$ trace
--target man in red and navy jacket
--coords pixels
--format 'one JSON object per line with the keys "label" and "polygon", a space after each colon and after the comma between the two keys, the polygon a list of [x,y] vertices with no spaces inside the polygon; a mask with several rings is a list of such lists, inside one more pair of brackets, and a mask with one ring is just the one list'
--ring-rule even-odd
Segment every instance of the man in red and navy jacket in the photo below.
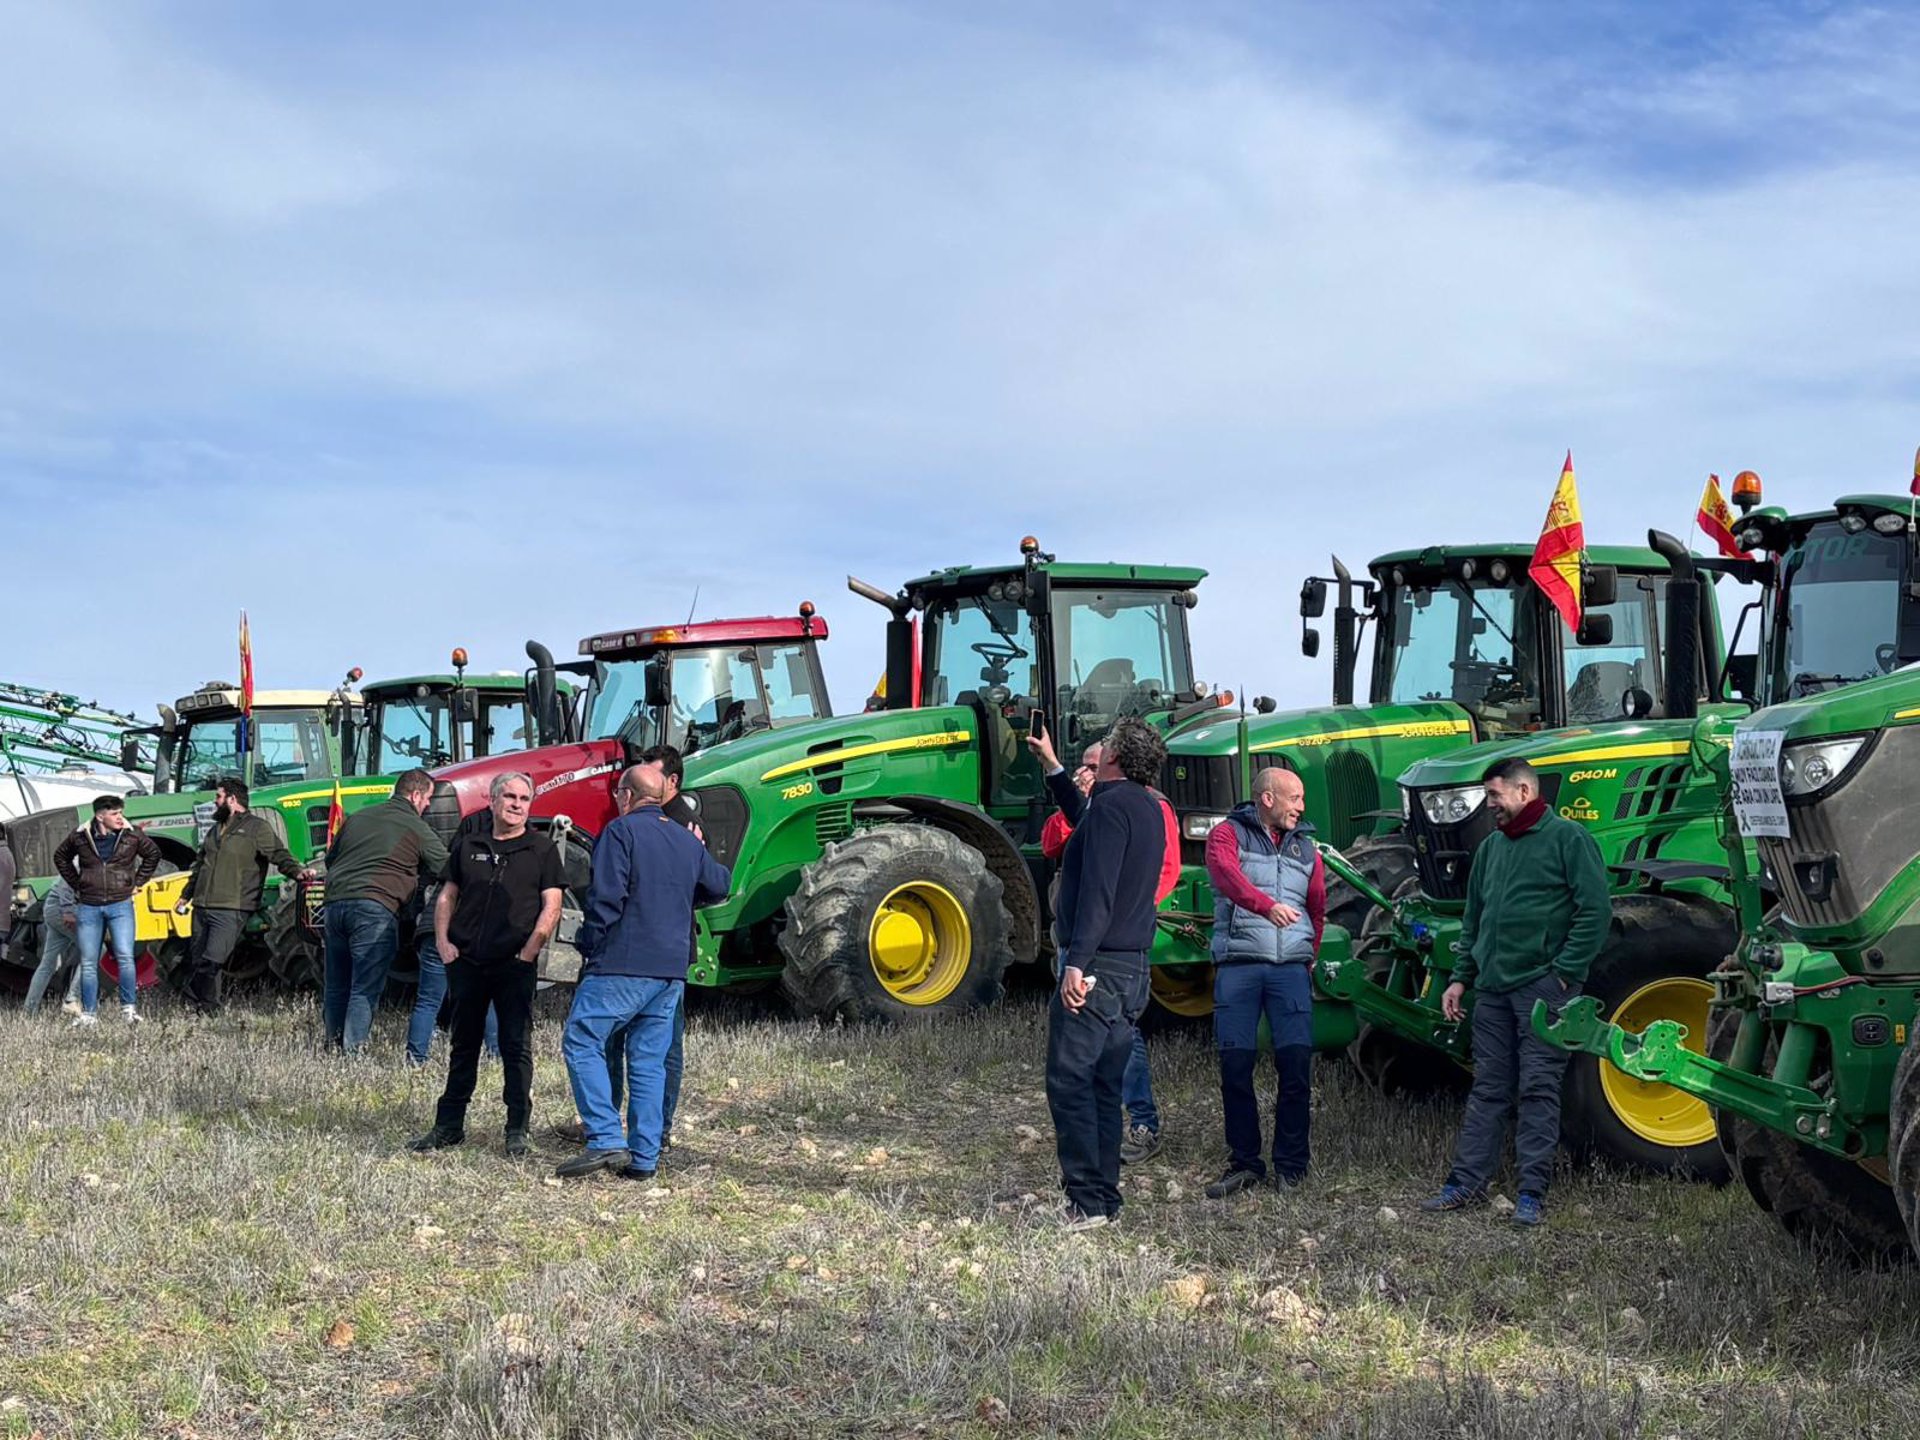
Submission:
{"label": "man in red and navy jacket", "polygon": [[1303,820],[1304,790],[1298,774],[1275,766],[1255,776],[1255,799],[1240,805],[1209,834],[1205,860],[1216,898],[1212,950],[1216,965],[1214,1017],[1229,1167],[1207,1190],[1209,1198],[1224,1198],[1267,1177],[1254,1084],[1258,1024],[1264,1014],[1270,1029],[1279,1084],[1271,1154],[1274,1181],[1291,1186],[1304,1178],[1310,1163],[1309,1131],[1312,1059],[1312,968],[1325,928],[1325,874],[1310,824]]}

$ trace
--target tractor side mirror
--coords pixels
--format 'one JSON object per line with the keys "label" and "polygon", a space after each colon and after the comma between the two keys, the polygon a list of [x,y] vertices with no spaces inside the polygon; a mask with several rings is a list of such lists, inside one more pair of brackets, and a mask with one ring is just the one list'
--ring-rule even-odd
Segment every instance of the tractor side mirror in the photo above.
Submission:
{"label": "tractor side mirror", "polygon": [[658,655],[647,662],[644,673],[645,679],[645,704],[649,709],[668,705],[670,698],[668,663],[665,655]]}
{"label": "tractor side mirror", "polygon": [[1758,654],[1748,652],[1727,657],[1724,675],[1724,683],[1727,691],[1750,704],[1757,698],[1758,684]]}
{"label": "tractor side mirror", "polygon": [[1583,616],[1576,634],[1577,643],[1582,646],[1605,646],[1612,643],[1614,633],[1613,617],[1609,615],[1588,613]]}
{"label": "tractor side mirror", "polygon": [[1321,617],[1325,611],[1327,596],[1327,585],[1325,580],[1314,578],[1305,581],[1302,586],[1300,597],[1300,614],[1303,619],[1313,619]]}
{"label": "tractor side mirror", "polygon": [[140,745],[137,739],[128,738],[122,742],[119,751],[119,766],[122,770],[132,772],[141,769]]}
{"label": "tractor side mirror", "polygon": [[1303,630],[1302,643],[1302,653],[1308,658],[1316,658],[1320,649],[1320,635],[1318,631],[1311,628]]}
{"label": "tractor side mirror", "polygon": [[474,718],[475,708],[472,693],[463,687],[452,692],[450,709],[453,719],[457,722],[468,722]]}
{"label": "tractor side mirror", "polygon": [[1617,596],[1618,572],[1616,567],[1608,565],[1587,566],[1582,578],[1582,603],[1584,607],[1603,607],[1615,603]]}

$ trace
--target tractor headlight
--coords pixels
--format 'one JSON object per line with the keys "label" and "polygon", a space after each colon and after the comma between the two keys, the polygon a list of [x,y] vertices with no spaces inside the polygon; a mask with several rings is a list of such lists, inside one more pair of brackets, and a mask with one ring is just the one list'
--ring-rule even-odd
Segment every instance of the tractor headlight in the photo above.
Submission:
{"label": "tractor headlight", "polygon": [[1810,741],[1784,747],[1781,760],[1781,779],[1784,794],[1797,797],[1814,795],[1830,786],[1844,774],[1865,743],[1864,735],[1841,739]]}
{"label": "tractor headlight", "polygon": [[1202,813],[1190,813],[1182,816],[1181,831],[1184,838],[1190,840],[1205,840],[1216,826],[1226,821],[1228,817],[1224,814]]}
{"label": "tractor headlight", "polygon": [[1413,798],[1411,789],[1405,786],[1400,786],[1400,808],[1403,821],[1410,821],[1412,816]]}
{"label": "tractor headlight", "polygon": [[13,906],[23,909],[30,907],[33,902],[34,896],[30,886],[22,883],[14,887],[11,898]]}
{"label": "tractor headlight", "polygon": [[1484,802],[1485,790],[1482,784],[1465,786],[1421,792],[1419,797],[1425,814],[1430,822],[1437,825],[1448,825],[1461,823],[1477,811]]}

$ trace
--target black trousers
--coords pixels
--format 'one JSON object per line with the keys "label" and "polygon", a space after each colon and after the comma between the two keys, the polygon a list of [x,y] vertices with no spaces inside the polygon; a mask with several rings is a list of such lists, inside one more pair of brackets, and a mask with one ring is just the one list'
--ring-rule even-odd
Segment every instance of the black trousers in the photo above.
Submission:
{"label": "black trousers", "polygon": [[1125,955],[1101,953],[1082,963],[1082,972],[1098,979],[1078,1013],[1065,1008],[1056,985],[1050,1008],[1045,1084],[1067,1202],[1086,1214],[1117,1215],[1121,1207],[1119,1146],[1123,1135],[1122,1084],[1133,1043],[1136,1022],[1148,999],[1148,970],[1144,951]]}
{"label": "black trousers", "polygon": [[220,1003],[221,972],[240,940],[250,912],[233,909],[195,907],[183,988],[189,1002],[205,1012],[217,1009]]}
{"label": "black trousers", "polygon": [[537,985],[538,963],[527,963],[510,956],[502,960],[475,960],[464,954],[445,966],[452,1010],[448,1079],[436,1111],[436,1124],[455,1131],[464,1130],[466,1112],[473,1095],[489,1006],[495,1008],[503,1073],[503,1100],[508,1131],[529,1128],[533,1063],[531,1039],[532,1008]]}

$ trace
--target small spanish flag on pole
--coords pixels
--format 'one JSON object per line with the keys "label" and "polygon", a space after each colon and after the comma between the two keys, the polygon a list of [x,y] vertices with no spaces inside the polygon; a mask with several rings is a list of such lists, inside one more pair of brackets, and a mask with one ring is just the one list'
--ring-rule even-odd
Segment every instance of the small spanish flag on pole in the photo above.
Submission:
{"label": "small spanish flag on pole", "polygon": [[244,608],[241,613],[239,632],[240,682],[240,705],[241,717],[238,725],[237,748],[243,761],[243,779],[250,784],[252,779],[253,753],[251,722],[254,689],[253,662],[248,619]]}
{"label": "small spanish flag on pole", "polygon": [[329,847],[343,824],[344,818],[343,796],[339,777],[335,775],[327,822],[327,840]]}
{"label": "small spanish flag on pole", "polygon": [[1571,629],[1577,633],[1583,613],[1581,568],[1584,545],[1584,532],[1572,458],[1569,450],[1529,567],[1529,574]]}
{"label": "small spanish flag on pole", "polygon": [[1696,516],[1699,527],[1715,542],[1722,558],[1749,560],[1752,556],[1737,544],[1732,529],[1735,518],[1721,489],[1718,474],[1710,474]]}

